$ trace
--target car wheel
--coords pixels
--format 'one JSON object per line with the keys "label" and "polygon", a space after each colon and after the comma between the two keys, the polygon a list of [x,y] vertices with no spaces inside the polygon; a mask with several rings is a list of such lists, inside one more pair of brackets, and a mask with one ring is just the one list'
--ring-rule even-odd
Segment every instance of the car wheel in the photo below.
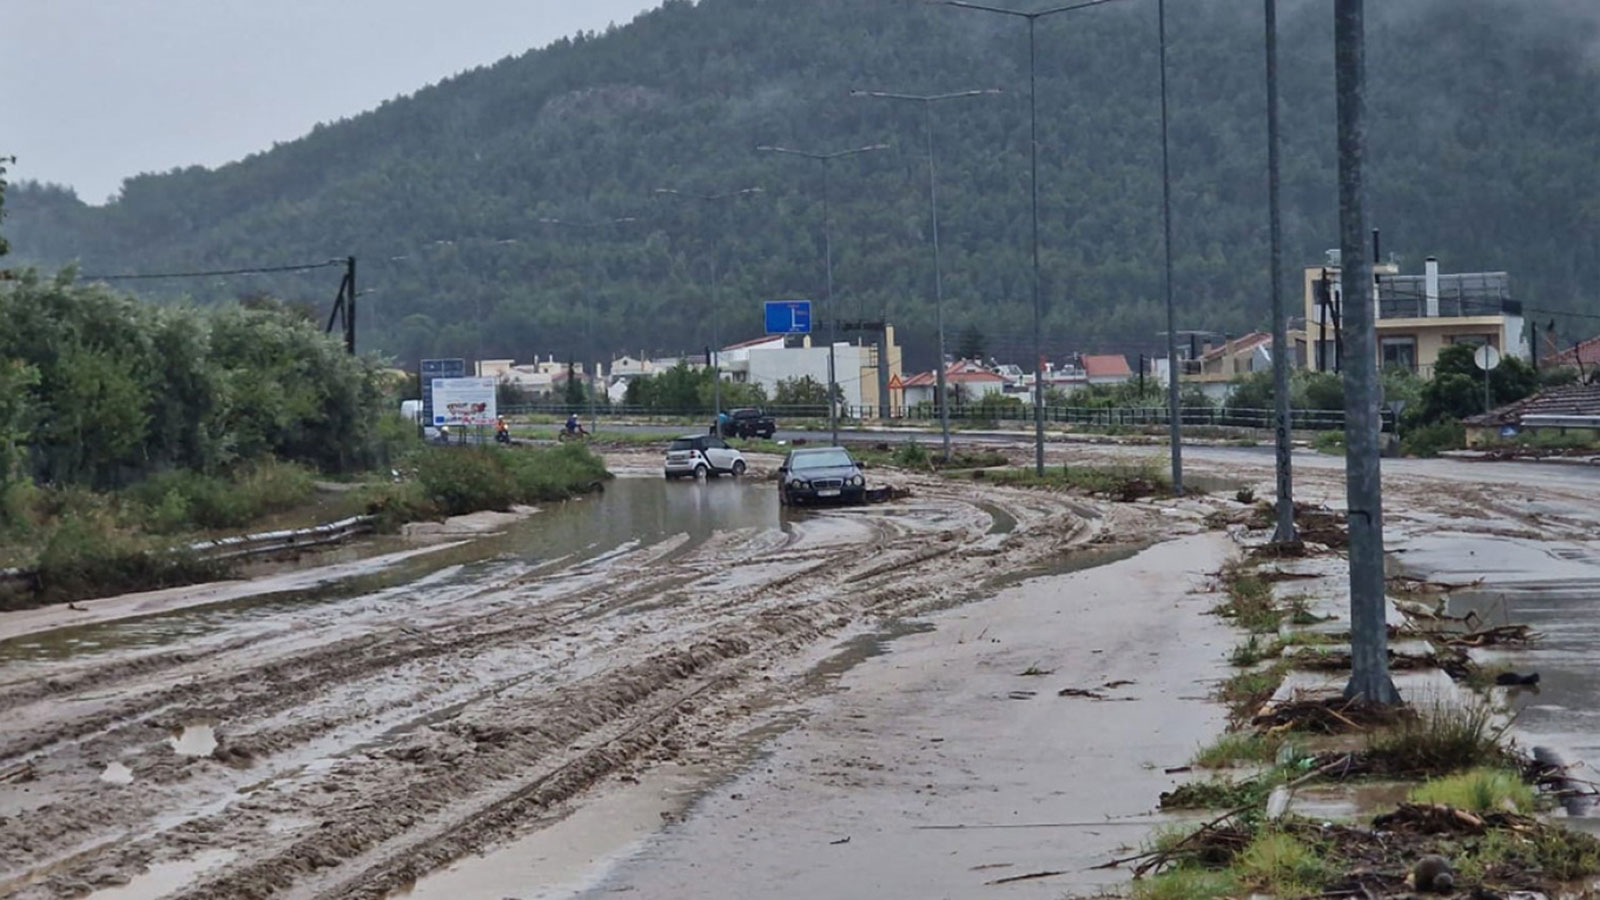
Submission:
{"label": "car wheel", "polygon": [[731,472],[734,477],[741,477],[745,474],[746,468],[745,461],[739,460],[732,465]]}
{"label": "car wheel", "polygon": [[709,469],[703,464],[696,466],[694,473],[695,477],[700,480],[704,480],[708,477]]}

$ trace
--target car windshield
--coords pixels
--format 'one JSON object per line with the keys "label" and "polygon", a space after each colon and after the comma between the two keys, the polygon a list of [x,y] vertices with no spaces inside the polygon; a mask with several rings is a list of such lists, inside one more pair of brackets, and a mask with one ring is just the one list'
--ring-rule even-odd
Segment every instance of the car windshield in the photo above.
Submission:
{"label": "car windshield", "polygon": [[794,456],[791,463],[791,469],[798,470],[846,467],[853,466],[853,462],[847,451],[840,449],[821,452],[801,454]]}
{"label": "car windshield", "polygon": [[694,441],[691,439],[677,439],[670,444],[668,450],[671,451],[681,451],[694,449]]}

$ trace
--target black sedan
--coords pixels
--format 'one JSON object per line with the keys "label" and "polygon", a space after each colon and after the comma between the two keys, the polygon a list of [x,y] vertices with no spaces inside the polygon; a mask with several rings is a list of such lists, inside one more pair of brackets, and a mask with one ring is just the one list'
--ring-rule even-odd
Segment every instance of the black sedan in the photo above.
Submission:
{"label": "black sedan", "polygon": [[861,468],[843,447],[791,450],[779,472],[780,503],[787,505],[799,505],[822,502],[860,503],[867,499],[866,482]]}

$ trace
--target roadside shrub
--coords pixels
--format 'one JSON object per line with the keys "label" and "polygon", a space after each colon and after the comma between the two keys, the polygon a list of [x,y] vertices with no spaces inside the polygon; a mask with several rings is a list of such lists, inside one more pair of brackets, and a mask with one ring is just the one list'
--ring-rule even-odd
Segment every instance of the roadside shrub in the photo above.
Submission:
{"label": "roadside shrub", "polygon": [[1499,740],[1500,734],[1492,730],[1491,712],[1483,704],[1461,707],[1441,705],[1422,711],[1420,715],[1403,719],[1397,727],[1373,733],[1368,739],[1368,755],[1377,770],[1389,774],[1418,774],[1441,775],[1485,766],[1512,765],[1516,762]]}
{"label": "roadside shrub", "polygon": [[417,475],[427,498],[436,504],[440,513],[447,516],[461,515],[482,510],[507,510],[517,502],[519,491],[517,482],[505,464],[502,453],[491,449],[464,448],[460,449],[443,449],[423,454],[419,460]]}
{"label": "roadside shrub", "polygon": [[1235,867],[1243,881],[1278,898],[1289,898],[1319,895],[1330,874],[1326,863],[1317,849],[1288,834],[1274,831],[1264,831],[1256,837],[1237,859]]}
{"label": "roadside shrub", "polygon": [[1465,448],[1466,441],[1465,428],[1458,420],[1448,419],[1434,424],[1414,428],[1405,435],[1402,441],[1402,450],[1405,455],[1426,458],[1436,457],[1441,451]]}
{"label": "roadside shrub", "polygon": [[930,464],[930,457],[927,450],[914,440],[904,444],[894,452],[893,459],[896,464],[908,468],[927,468]]}
{"label": "roadside shrub", "polygon": [[233,480],[201,474],[190,470],[174,470],[153,476],[124,492],[124,497],[134,505],[136,517],[154,534],[172,534],[190,530],[239,528],[263,516],[289,509],[309,501],[315,495],[315,482],[311,473],[302,467],[273,460],[265,460],[243,470]]}
{"label": "roadside shrub", "polygon": [[1533,812],[1535,805],[1535,793],[1514,771],[1495,769],[1476,769],[1457,775],[1431,780],[1412,791],[1409,798],[1412,802],[1443,805],[1471,812]]}
{"label": "roadside shrub", "polygon": [[41,596],[57,601],[110,594],[126,590],[150,590],[210,580],[226,574],[225,564],[199,559],[183,550],[141,541],[119,529],[109,510],[68,514],[51,536],[40,556],[37,567]]}
{"label": "roadside shrub", "polygon": [[1337,431],[1324,431],[1318,433],[1313,440],[1313,447],[1317,452],[1330,455],[1343,455],[1345,451],[1345,436],[1343,432]]}
{"label": "roadside shrub", "polygon": [[1193,765],[1213,769],[1230,768],[1242,763],[1263,764],[1274,762],[1284,741],[1280,737],[1263,735],[1253,732],[1232,732],[1221,736],[1211,744],[1199,749],[1192,761]]}
{"label": "roadside shrub", "polygon": [[586,490],[592,485],[609,477],[602,458],[585,447],[577,444],[569,444],[550,449],[508,452],[503,455],[515,482],[518,501],[531,502],[560,500]]}

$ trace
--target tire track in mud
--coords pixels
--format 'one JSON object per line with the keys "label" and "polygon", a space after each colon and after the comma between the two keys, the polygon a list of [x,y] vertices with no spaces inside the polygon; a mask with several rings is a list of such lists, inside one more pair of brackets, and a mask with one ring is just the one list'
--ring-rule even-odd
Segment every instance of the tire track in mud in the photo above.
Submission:
{"label": "tire track in mud", "polygon": [[[491,627],[467,617],[474,606],[429,612],[445,620],[429,641],[391,629],[268,661],[242,660],[243,668],[162,696],[225,713],[240,747],[255,745],[257,765],[273,761],[320,735],[362,729],[336,712],[272,726],[274,713],[313,706],[320,695],[357,691],[365,679],[413,673],[418,665],[445,661],[460,678],[485,654],[531,646],[581,627],[590,639],[567,659],[545,660],[448,704],[426,702],[427,690],[384,701],[416,725],[385,746],[359,742],[331,771],[276,780],[230,802],[227,796],[246,775],[212,762],[176,759],[148,772],[147,788],[193,780],[220,793],[221,810],[174,817],[168,808],[156,829],[63,865],[61,854],[133,829],[171,797],[104,810],[103,789],[90,787],[103,812],[71,827],[60,809],[39,808],[0,827],[0,858],[32,860],[26,867],[61,866],[26,897],[82,895],[96,871],[128,872],[157,859],[181,858],[197,846],[237,847],[241,859],[185,897],[251,897],[315,882],[322,896],[384,896],[356,885],[402,883],[486,842],[504,837],[536,809],[545,809],[648,750],[678,725],[677,698],[684,690],[733,695],[749,686],[759,661],[778,659],[862,618],[915,607],[985,574],[998,553],[1026,565],[1096,536],[1063,500],[1039,494],[984,491],[1017,522],[1011,535],[988,535],[993,516],[971,506],[977,492],[944,482],[918,482],[919,504],[931,498],[946,516],[936,529],[886,516],[861,516],[870,538],[853,545],[830,545],[825,538],[838,522],[800,520],[781,544],[794,552],[774,552],[770,538],[723,535],[668,564],[640,547],[637,568],[618,558],[607,587],[550,588],[577,568],[556,571],[517,588],[493,587],[474,594],[509,618]],[[694,581],[744,570],[753,581],[710,596],[698,596]],[[509,614],[504,605],[528,586],[541,589],[539,602]],[[275,832],[270,824],[315,819],[316,827]],[[114,731],[97,738],[106,754],[119,748]],[[592,636],[601,622],[618,623],[604,641]],[[802,561],[761,579],[763,567]],[[686,598],[670,605],[662,599],[681,590]]]}

